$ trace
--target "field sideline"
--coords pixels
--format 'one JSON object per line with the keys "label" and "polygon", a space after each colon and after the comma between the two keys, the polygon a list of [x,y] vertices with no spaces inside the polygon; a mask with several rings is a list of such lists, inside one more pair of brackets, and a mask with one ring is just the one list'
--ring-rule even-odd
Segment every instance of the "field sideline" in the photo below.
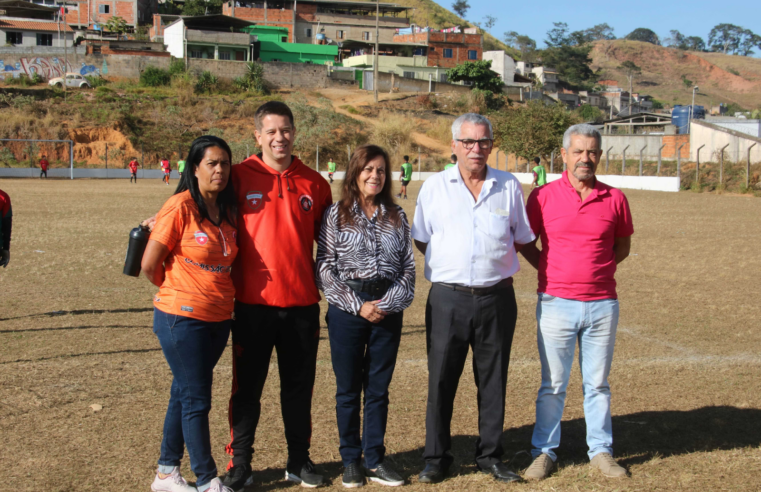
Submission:
{"label": "field sideline", "polygon": [[[576,362],[568,394],[558,471],[541,483],[503,485],[477,472],[472,461],[477,427],[475,388],[469,363],[462,377],[452,425],[456,476],[436,486],[418,485],[416,475],[421,470],[427,376],[425,346],[424,305],[430,284],[423,278],[423,257],[416,252],[418,275],[416,300],[405,313],[404,331],[393,383],[386,444],[388,457],[407,479],[406,491],[563,490],[738,490],[761,491],[761,305],[759,291],[761,264],[761,199],[689,192],[665,193],[626,190],[634,217],[631,257],[620,265],[618,275],[621,316],[611,378],[615,454],[633,475],[619,482],[604,478],[587,466],[580,379]],[[130,185],[127,180],[71,180],[1,179],[0,186],[13,200],[14,224],[10,266],[0,272],[0,461],[9,474],[5,482],[13,491],[149,491],[158,455],[171,375],[152,330],[152,294],[157,290],[146,281],[121,274],[129,229],[157,211],[173,190],[156,179]],[[515,281],[519,312],[510,368],[504,440],[506,458],[519,472],[526,467],[540,373],[535,330],[536,272],[523,260]],[[331,483],[330,490],[342,490],[334,405],[334,381],[326,332],[322,332],[313,407],[312,457]],[[264,397],[254,460],[255,484],[246,490],[267,491],[292,487],[282,480],[286,451],[279,406],[277,362],[273,359]],[[227,464],[223,446],[228,442],[227,405],[232,374],[229,348],[217,365],[211,419],[213,448],[220,471]],[[420,183],[410,183],[410,199],[401,202],[411,220]],[[183,475],[194,481],[187,458],[183,463]],[[96,413],[89,405],[103,405]]]}

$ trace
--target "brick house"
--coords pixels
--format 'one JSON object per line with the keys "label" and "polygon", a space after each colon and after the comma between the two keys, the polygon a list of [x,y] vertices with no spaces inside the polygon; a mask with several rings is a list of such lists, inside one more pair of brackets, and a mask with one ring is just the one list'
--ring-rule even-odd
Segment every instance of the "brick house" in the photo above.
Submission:
{"label": "brick house", "polygon": [[[18,0],[5,0],[0,2],[0,42],[8,46],[25,47],[56,47],[73,46],[74,36],[73,30],[64,23],[59,23],[57,15],[60,9]],[[1,66],[0,71],[4,70]]]}
{"label": "brick house", "polygon": [[393,41],[397,43],[423,44],[426,48],[427,63],[429,67],[452,68],[463,62],[472,61],[479,61],[483,59],[483,38],[480,34],[458,33],[428,31],[409,34],[395,35]]}
{"label": "brick house", "polygon": [[[65,22],[70,26],[77,29],[91,29],[96,25],[103,24],[115,15],[124,19],[129,27],[134,29],[141,23],[150,21],[152,14],[158,12],[158,0],[65,0]],[[53,0],[33,0],[34,3],[47,6],[53,4]]]}

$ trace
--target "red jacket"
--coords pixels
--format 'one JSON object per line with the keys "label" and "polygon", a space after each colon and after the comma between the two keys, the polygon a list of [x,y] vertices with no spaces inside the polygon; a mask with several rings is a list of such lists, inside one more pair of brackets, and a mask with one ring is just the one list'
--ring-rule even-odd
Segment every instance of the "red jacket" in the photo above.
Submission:
{"label": "red jacket", "polygon": [[283,307],[307,306],[318,302],[320,298],[315,281],[313,250],[324,212],[332,202],[332,192],[326,180],[295,157],[290,167],[281,174],[268,166],[257,156],[251,156],[240,164],[232,167],[232,177],[238,201],[238,240],[239,252],[232,274],[236,290],[236,299],[244,303]]}

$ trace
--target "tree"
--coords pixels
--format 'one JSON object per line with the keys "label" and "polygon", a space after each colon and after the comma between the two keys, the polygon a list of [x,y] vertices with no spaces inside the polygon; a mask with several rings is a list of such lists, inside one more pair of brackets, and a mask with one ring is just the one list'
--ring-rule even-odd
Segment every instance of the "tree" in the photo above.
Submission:
{"label": "tree", "polygon": [[471,8],[467,0],[456,0],[452,5],[452,9],[457,13],[460,18],[465,18],[467,11]]}
{"label": "tree", "polygon": [[738,26],[731,24],[724,23],[716,25],[710,32],[708,39],[708,44],[711,50],[717,52],[721,52],[725,54],[729,52],[735,52],[739,47],[742,34],[744,29]]}
{"label": "tree", "polygon": [[628,40],[640,41],[649,43],[657,45],[661,45],[659,38],[655,32],[649,29],[645,28],[637,28],[624,38]]}
{"label": "tree", "polygon": [[635,76],[641,73],[641,68],[631,61],[626,60],[617,68],[623,71],[627,78],[629,82],[629,92],[631,96],[633,89],[633,80]]}
{"label": "tree", "polygon": [[533,39],[526,35],[522,35],[514,31],[504,32],[504,42],[509,46],[521,52],[522,60],[527,61],[534,61],[536,50],[536,43]]}
{"label": "tree", "polygon": [[671,37],[664,39],[664,46],[671,47],[681,49],[685,41],[686,37],[677,30],[671,30],[670,33]]}
{"label": "tree", "polygon": [[103,24],[106,31],[119,35],[124,34],[127,30],[127,25],[126,21],[122,17],[116,16],[112,16]]}
{"label": "tree", "polygon": [[187,16],[195,16],[221,14],[222,12],[222,0],[187,0],[182,10],[182,15]]}
{"label": "tree", "polygon": [[592,49],[592,45],[578,46],[566,46],[568,45],[545,49],[541,53],[541,57],[543,65],[555,68],[560,78],[571,85],[579,87],[591,87],[598,78],[598,74],[590,68],[592,61],[589,55]]}
{"label": "tree", "polygon": [[749,30],[744,30],[738,47],[737,54],[740,54],[742,56],[749,56],[753,54],[753,48],[757,47],[761,48],[761,37]]}
{"label": "tree", "polygon": [[495,93],[501,93],[504,85],[503,81],[497,73],[491,70],[491,60],[483,60],[479,61],[462,63],[453,68],[447,70],[446,74],[448,81],[461,81],[470,82],[474,88]]}
{"label": "tree", "polygon": [[553,24],[555,27],[547,32],[547,38],[544,43],[550,48],[563,46],[567,46],[571,44],[571,40],[568,34],[568,27],[567,23],[561,22],[554,22]]}
{"label": "tree", "polygon": [[590,122],[597,123],[603,121],[606,115],[597,107],[593,106],[589,104],[584,104],[575,110],[575,113],[580,117],[582,121],[586,122]]}
{"label": "tree", "polygon": [[688,36],[685,40],[683,49],[693,51],[705,51],[705,42],[701,37],[697,36]]}
{"label": "tree", "polygon": [[493,28],[496,23],[497,19],[496,17],[489,15],[485,15],[483,25],[485,30],[490,31],[492,27]]}
{"label": "tree", "polygon": [[548,106],[543,101],[530,101],[524,106],[516,106],[490,115],[493,125],[496,146],[508,153],[513,153],[517,156],[530,159],[538,155],[546,156],[561,147],[563,134],[568,127],[577,122],[577,118],[571,113],[566,110],[564,105],[560,104]]}
{"label": "tree", "polygon": [[664,44],[667,46],[683,50],[696,51],[705,51],[705,44],[702,38],[698,36],[686,36],[682,34],[677,30],[670,30],[671,37],[664,39]]}
{"label": "tree", "polygon": [[612,40],[617,39],[613,33],[614,29],[606,23],[595,25],[595,26],[586,30],[592,41],[603,40]]}

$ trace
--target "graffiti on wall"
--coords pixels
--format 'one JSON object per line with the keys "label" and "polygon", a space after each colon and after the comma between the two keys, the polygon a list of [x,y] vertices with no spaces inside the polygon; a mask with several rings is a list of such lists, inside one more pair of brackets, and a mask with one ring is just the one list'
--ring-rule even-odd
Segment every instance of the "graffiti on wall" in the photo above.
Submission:
{"label": "graffiti on wall", "polygon": [[0,60],[0,78],[3,79],[10,77],[17,78],[23,74],[29,77],[36,73],[46,79],[49,79],[63,76],[65,72],[71,73],[76,71],[82,75],[100,75],[100,70],[93,65],[88,65],[82,62],[80,67],[77,71],[72,64],[56,57],[48,58],[37,57],[35,58],[21,58],[13,64]]}

